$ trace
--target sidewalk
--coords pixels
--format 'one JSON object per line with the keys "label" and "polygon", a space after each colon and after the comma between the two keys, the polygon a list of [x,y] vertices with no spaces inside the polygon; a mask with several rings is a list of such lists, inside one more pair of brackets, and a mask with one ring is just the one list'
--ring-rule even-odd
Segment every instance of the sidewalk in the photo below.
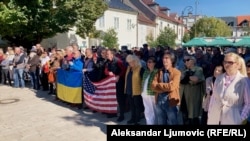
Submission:
{"label": "sidewalk", "polygon": [[[64,103],[59,101],[54,101],[55,97],[47,94],[48,92],[39,91],[37,92],[27,88],[14,88],[6,86],[0,85],[0,141],[106,141],[106,125],[112,125],[119,124],[116,122],[116,118],[108,118],[104,115],[100,113],[92,113],[92,111],[88,110],[73,108]],[[125,124],[129,117],[127,112],[125,119],[121,124]]]}

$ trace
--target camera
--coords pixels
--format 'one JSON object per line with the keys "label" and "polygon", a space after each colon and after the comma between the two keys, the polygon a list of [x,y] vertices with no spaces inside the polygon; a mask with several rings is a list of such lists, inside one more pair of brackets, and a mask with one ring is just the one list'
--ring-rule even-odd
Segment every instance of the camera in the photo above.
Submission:
{"label": "camera", "polygon": [[190,71],[186,71],[185,76],[187,75],[188,76],[193,76],[194,75],[194,71],[188,70]]}
{"label": "camera", "polygon": [[185,72],[185,76],[184,77],[181,81],[180,83],[183,84],[188,84],[190,80],[189,81],[189,77],[194,75],[195,72],[190,70],[189,70]]}

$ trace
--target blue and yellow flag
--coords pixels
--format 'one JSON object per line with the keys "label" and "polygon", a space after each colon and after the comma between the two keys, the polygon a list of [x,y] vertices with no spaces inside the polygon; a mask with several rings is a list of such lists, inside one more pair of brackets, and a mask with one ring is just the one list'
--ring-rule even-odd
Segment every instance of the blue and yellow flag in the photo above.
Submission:
{"label": "blue and yellow flag", "polygon": [[69,71],[61,69],[60,69],[58,70],[57,71],[57,94],[58,98],[64,101],[71,103],[77,104],[81,104],[82,102],[82,90],[83,76],[82,72],[76,71]]}

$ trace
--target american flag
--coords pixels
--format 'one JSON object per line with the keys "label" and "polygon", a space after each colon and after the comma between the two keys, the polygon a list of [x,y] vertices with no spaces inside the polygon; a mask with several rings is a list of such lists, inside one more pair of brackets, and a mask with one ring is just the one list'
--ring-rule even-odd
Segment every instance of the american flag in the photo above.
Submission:
{"label": "american flag", "polygon": [[88,75],[84,75],[83,87],[86,92],[90,94],[94,94],[96,89],[92,82],[91,82],[87,76]]}
{"label": "american flag", "polygon": [[84,101],[87,106],[91,109],[99,112],[108,113],[117,113],[117,108],[116,89],[116,80],[115,76],[110,76],[98,82],[92,82],[85,76],[87,78],[85,78],[83,83],[84,87],[83,89],[84,93]]}

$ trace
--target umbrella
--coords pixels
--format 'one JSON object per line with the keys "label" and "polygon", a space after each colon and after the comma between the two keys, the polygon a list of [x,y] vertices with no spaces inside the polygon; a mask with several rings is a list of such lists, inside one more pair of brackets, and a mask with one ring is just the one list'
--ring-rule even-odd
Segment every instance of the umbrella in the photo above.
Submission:
{"label": "umbrella", "polygon": [[217,47],[220,46],[218,47],[225,46],[233,46],[233,42],[230,41],[225,38],[221,37],[216,37],[216,38],[212,40],[212,41],[208,43],[209,46],[213,46]]}
{"label": "umbrella", "polygon": [[234,46],[239,47],[239,46],[244,47],[250,47],[250,36],[245,36],[247,37],[242,37],[242,39],[235,43],[234,42]]}
{"label": "umbrella", "polygon": [[197,46],[195,47],[200,46],[206,46],[207,44],[207,42],[202,38],[193,38],[193,39],[182,45],[185,46]]}

